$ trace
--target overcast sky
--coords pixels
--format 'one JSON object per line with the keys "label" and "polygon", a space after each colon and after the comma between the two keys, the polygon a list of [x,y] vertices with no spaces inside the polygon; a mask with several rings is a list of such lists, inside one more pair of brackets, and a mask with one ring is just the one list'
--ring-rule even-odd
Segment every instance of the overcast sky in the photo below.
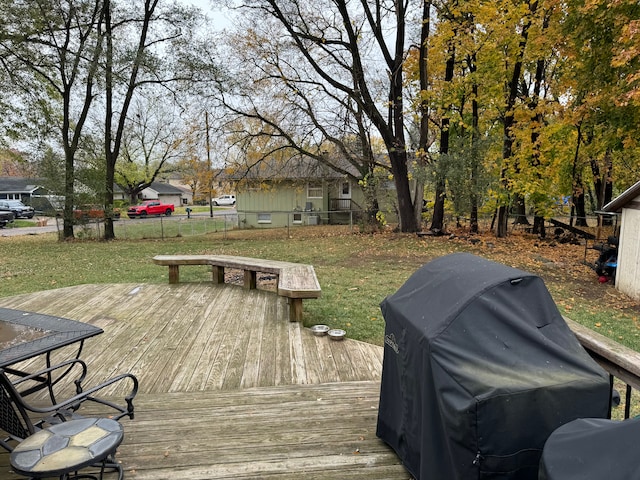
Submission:
{"label": "overcast sky", "polygon": [[222,29],[229,26],[229,18],[224,12],[219,9],[214,9],[211,4],[211,0],[179,0],[185,4],[189,4],[197,7],[203,10],[210,17],[217,29]]}

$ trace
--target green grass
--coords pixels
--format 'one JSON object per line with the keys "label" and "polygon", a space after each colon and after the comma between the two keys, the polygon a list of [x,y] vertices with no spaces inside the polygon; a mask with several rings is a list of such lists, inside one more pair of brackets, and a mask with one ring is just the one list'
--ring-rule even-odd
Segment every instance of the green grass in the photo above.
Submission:
{"label": "green grass", "polygon": [[[460,239],[450,241],[447,237],[421,239],[413,235],[387,233],[372,235],[357,234],[344,227],[326,227],[271,230],[223,231],[167,237],[163,239],[145,239],[144,224],[134,239],[105,242],[94,240],[59,242],[55,234],[12,237],[0,237],[0,297],[87,283],[167,283],[167,268],[153,265],[151,258],[158,254],[229,254],[313,264],[323,291],[321,299],[305,301],[305,325],[324,323],[336,328],[345,328],[349,337],[377,344],[382,344],[384,323],[379,307],[380,302],[399,288],[414,271],[432,258],[457,251],[469,251],[542,275],[563,314],[634,349],[640,345],[640,331],[637,325],[636,310],[604,302],[616,292],[611,285],[599,286],[592,271],[563,266],[552,268],[535,260],[541,254],[536,248],[520,246],[522,252],[513,252],[514,245],[507,240],[491,248],[473,245]],[[211,278],[207,267],[194,267],[181,268],[181,282],[207,282]],[[574,264],[579,260],[565,260]]]}
{"label": "green grass", "polygon": [[15,219],[13,222],[8,224],[5,228],[14,228],[27,227],[31,227],[36,226],[36,221],[34,220],[28,219]]}

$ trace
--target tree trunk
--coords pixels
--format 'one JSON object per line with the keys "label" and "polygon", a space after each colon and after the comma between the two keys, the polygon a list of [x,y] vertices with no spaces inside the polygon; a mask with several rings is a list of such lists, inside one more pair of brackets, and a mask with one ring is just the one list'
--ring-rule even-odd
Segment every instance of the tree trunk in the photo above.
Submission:
{"label": "tree trunk", "polygon": [[[478,85],[474,77],[472,88],[472,144],[471,173],[470,186],[471,190],[470,197],[470,233],[478,233],[478,206],[479,202],[478,193],[478,172],[480,159],[478,154],[479,124],[479,108],[477,99],[478,97]],[[476,55],[474,51],[469,62],[470,67],[470,71],[473,75],[477,69],[477,64]]]}
{"label": "tree trunk", "polygon": [[545,221],[544,217],[537,215],[534,218],[532,233],[537,235],[541,238],[546,238],[546,234]]}
{"label": "tree trunk", "polygon": [[516,193],[513,197],[513,204],[514,224],[527,225],[531,225],[527,217],[525,199],[522,195]]}
{"label": "tree trunk", "polygon": [[[530,126],[531,130],[530,139],[532,147],[531,165],[534,169],[534,173],[537,180],[543,185],[541,167],[541,156],[539,143],[540,131],[544,119],[542,114],[538,109],[540,98],[542,84],[544,79],[545,67],[545,63],[544,59],[538,59],[536,63],[536,68],[534,86],[529,107],[533,112]],[[542,207],[540,204],[540,192],[533,196],[534,219],[533,232],[543,238],[546,236],[544,217],[540,214]],[[526,215],[526,211],[523,197],[523,211],[518,213],[518,217],[525,220],[524,224],[529,225]],[[543,33],[547,29],[549,22],[549,17],[545,16],[542,28]]]}
{"label": "tree trunk", "polygon": [[572,197],[573,210],[575,219],[575,225],[585,227],[587,226],[586,215],[586,210],[584,189],[581,176],[574,178],[574,189]]}
{"label": "tree trunk", "polygon": [[432,221],[430,228],[431,231],[439,234],[444,232],[444,206],[446,194],[445,191],[445,183],[444,179],[440,179],[436,184],[434,205]]}
{"label": "tree trunk", "polygon": [[[504,133],[503,138],[503,159],[504,163],[501,174],[501,180],[504,190],[508,192],[507,181],[507,168],[506,163],[511,158],[513,141],[511,129],[514,122],[513,113],[509,108],[504,119],[503,130]],[[508,232],[508,228],[507,224],[508,220],[508,207],[507,202],[503,200],[499,206],[497,211],[496,228],[495,233],[497,238],[503,238],[507,236]]]}
{"label": "tree trunk", "polygon": [[585,190],[581,170],[579,167],[579,155],[582,138],[582,129],[580,124],[577,125],[577,132],[576,145],[572,169],[572,206],[571,223],[575,217],[575,225],[585,227],[587,226],[586,218],[585,195]]}
{"label": "tree trunk", "polygon": [[404,148],[402,151],[398,151],[390,153],[390,160],[395,183],[399,214],[400,228],[402,232],[412,233],[418,231],[418,225],[413,210],[412,197],[408,181],[407,154]]}
{"label": "tree trunk", "polygon": [[[526,22],[522,27],[520,37],[518,54],[515,61],[511,77],[508,84],[508,94],[505,103],[505,113],[503,121],[503,158],[504,164],[502,169],[501,178],[505,191],[508,192],[507,181],[507,163],[511,159],[514,139],[512,129],[515,122],[514,113],[514,109],[518,93],[518,83],[520,79],[523,63],[524,54],[528,39],[528,35],[532,22],[532,18],[536,11],[538,6],[538,0],[530,0],[529,5],[529,16]],[[496,236],[500,238],[506,236],[507,232],[507,202],[503,200],[502,204],[499,208],[498,213],[498,221],[496,229]]]}
{"label": "tree trunk", "polygon": [[498,209],[496,221],[496,237],[503,238],[507,236],[508,232],[508,217],[507,206],[501,205]]}
{"label": "tree trunk", "polygon": [[[419,169],[421,170],[416,177],[414,201],[414,214],[418,225],[421,227],[424,198],[425,176],[424,172],[428,163],[428,157],[427,153],[428,149],[429,119],[429,104],[425,97],[420,104],[420,125],[418,151],[416,155],[416,161]],[[431,0],[423,0],[423,6],[421,36],[421,41],[419,51],[419,75],[420,89],[423,93],[427,91],[429,87],[428,80],[428,39],[430,31],[430,18]]]}
{"label": "tree trunk", "polygon": [[[444,207],[446,195],[446,184],[444,175],[439,174],[436,185],[435,197],[432,221],[430,229],[435,232],[442,232],[444,229]],[[450,104],[442,119],[441,124],[439,155],[438,162],[444,162],[448,161],[447,157],[449,150],[450,127],[449,110],[452,108]],[[445,77],[445,82],[449,82],[453,81],[455,62],[455,47],[451,42],[448,49],[448,56],[446,64]]]}
{"label": "tree trunk", "polygon": [[[113,189],[115,168],[107,168],[106,175],[106,189],[104,203],[104,210],[106,214],[104,228],[104,240],[111,240],[115,239],[114,222],[114,212],[113,208],[114,202],[114,194]],[[109,158],[107,163],[114,163]]]}
{"label": "tree trunk", "polygon": [[[106,59],[105,87],[106,93],[105,136],[106,180],[105,190],[106,194],[105,202],[111,202],[107,207],[113,209],[113,188],[116,163],[119,156],[128,113],[134,92],[138,86],[137,80],[139,71],[144,60],[144,55],[148,46],[146,40],[155,9],[159,0],[149,0],[145,2],[144,11],[144,18],[140,28],[137,47],[127,83],[123,101],[117,120],[117,128],[114,136],[112,130],[114,114],[113,101],[115,87],[113,69],[114,52],[113,45],[113,29],[110,6],[110,0],[104,0],[105,16],[105,33],[107,46]],[[104,240],[116,239],[113,227],[113,220],[105,222]],[[135,203],[135,198],[132,198],[132,203]]]}
{"label": "tree trunk", "polygon": [[74,153],[67,146],[65,149],[65,201],[63,213],[63,233],[62,235],[64,240],[69,240],[74,238],[74,213],[75,197],[74,186],[75,176]]}

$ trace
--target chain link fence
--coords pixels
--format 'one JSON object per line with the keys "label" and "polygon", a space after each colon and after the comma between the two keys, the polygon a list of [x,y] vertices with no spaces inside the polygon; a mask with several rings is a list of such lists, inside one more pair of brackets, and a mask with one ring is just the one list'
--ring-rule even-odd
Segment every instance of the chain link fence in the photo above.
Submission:
{"label": "chain link fence", "polygon": [[[114,231],[116,238],[129,240],[134,239],[159,239],[211,234],[220,232],[224,234],[237,228],[237,214],[233,212],[228,214],[217,214],[212,217],[204,215],[179,215],[151,217],[140,219],[122,219],[114,221]],[[86,239],[101,238],[104,234],[104,221],[91,219],[77,224],[74,230],[75,236],[80,239]],[[61,222],[58,222],[59,232],[62,228]]]}
{"label": "chain link fence", "polygon": [[[116,238],[125,239],[158,239],[219,233],[226,235],[231,231],[258,230],[262,229],[275,231],[281,230],[286,237],[297,229],[310,226],[327,225],[338,225],[350,230],[365,230],[363,211],[273,211],[268,213],[248,211],[217,211],[213,216],[201,213],[197,214],[150,217],[142,219],[132,219],[124,218],[116,221],[114,225]],[[579,220],[568,216],[557,216],[545,221],[546,236],[551,237],[556,236],[561,232],[583,239],[587,242],[604,242],[611,236],[617,236],[619,232],[618,219],[591,215]],[[92,219],[76,224],[75,234],[78,239],[92,239],[102,238],[104,231],[104,221]],[[451,215],[445,215],[443,232],[469,232],[471,227],[469,218]],[[518,218],[510,215],[508,222],[508,233],[533,233],[533,218]],[[490,232],[495,226],[493,216],[484,216],[478,219],[478,229],[480,233]],[[386,218],[395,218],[394,212],[383,212],[378,218],[384,223]],[[423,219],[422,231],[428,231],[430,226],[430,219]],[[57,229],[61,234],[62,228],[62,219],[56,219]]]}

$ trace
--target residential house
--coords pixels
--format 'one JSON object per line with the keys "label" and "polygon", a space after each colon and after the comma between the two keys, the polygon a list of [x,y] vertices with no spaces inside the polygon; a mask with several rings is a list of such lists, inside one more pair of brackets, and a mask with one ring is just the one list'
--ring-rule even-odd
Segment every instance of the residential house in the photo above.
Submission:
{"label": "residential house", "polygon": [[46,181],[40,178],[20,177],[0,177],[0,199],[7,200],[21,200],[24,204],[33,206],[38,211],[42,211],[53,210],[63,203],[63,198],[53,194],[48,190],[42,186]]}
{"label": "residential house", "polygon": [[603,207],[604,212],[621,213],[620,224],[620,230],[615,284],[617,289],[635,299],[640,300],[640,181]]}
{"label": "residential house", "polygon": [[193,199],[193,195],[189,189],[172,185],[166,182],[157,182],[152,182],[150,186],[141,191],[138,197],[141,201],[148,200],[159,200],[164,203],[169,203],[175,206],[179,206],[191,204]]}
{"label": "residential house", "polygon": [[[188,203],[202,203],[207,204],[209,200],[209,195],[206,186],[198,184],[198,190],[194,196],[192,185],[187,184],[182,173],[178,172],[172,172],[163,175],[161,182],[165,182],[177,187],[183,189],[187,192],[190,199]],[[226,174],[225,169],[212,169],[213,178],[211,192],[211,197],[214,198],[226,194],[235,194],[234,182],[230,180]]]}
{"label": "residential house", "polygon": [[356,220],[361,214],[365,203],[362,188],[350,177],[339,173],[316,161],[308,159],[287,162],[265,161],[242,171],[237,171],[230,176],[236,181],[236,196],[239,221],[243,227],[280,227],[300,225],[312,225],[328,223],[348,223]]}

